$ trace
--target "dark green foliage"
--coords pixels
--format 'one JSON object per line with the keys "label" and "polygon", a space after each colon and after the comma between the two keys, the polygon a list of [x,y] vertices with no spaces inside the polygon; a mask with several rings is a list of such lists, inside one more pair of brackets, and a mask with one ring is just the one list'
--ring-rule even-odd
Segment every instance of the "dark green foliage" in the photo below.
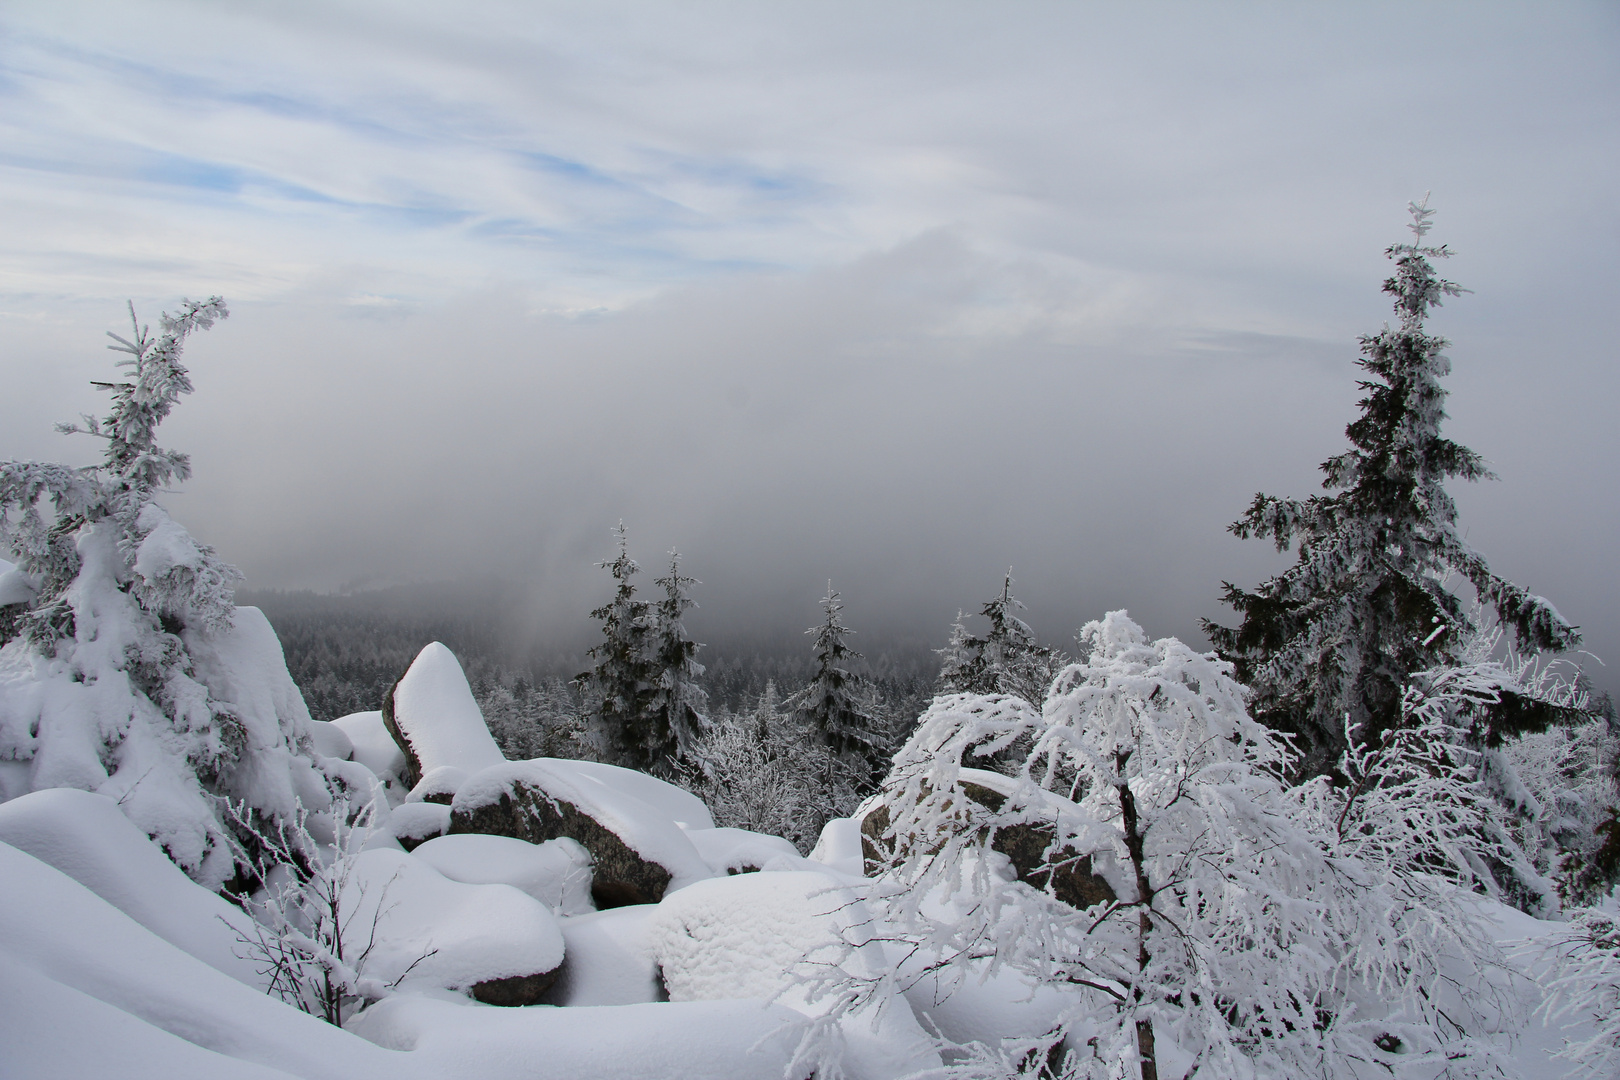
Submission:
{"label": "dark green foliage", "polygon": [[615,528],[620,548],[615,559],[598,564],[609,571],[617,585],[610,602],[592,611],[590,616],[601,624],[603,640],[588,651],[596,665],[577,679],[587,691],[610,761],[625,767],[648,771],[662,766],[666,752],[665,742],[652,730],[650,715],[659,675],[650,658],[654,624],[649,604],[636,598],[632,578],[640,567],[628,556],[626,532],[622,522]]}
{"label": "dark green foliage", "polygon": [[841,623],[842,600],[829,581],[827,595],[822,599],[825,620],[805,632],[812,635],[816,669],[809,684],[786,703],[801,726],[812,732],[837,755],[871,760],[881,742],[861,691],[862,681],[847,665],[862,655],[845,644],[844,638],[854,632]]}
{"label": "dark green foliage", "polygon": [[982,637],[970,635],[960,621],[953,626],[951,641],[941,652],[942,662],[939,680],[941,693],[1010,694],[1037,705],[1045,698],[1046,691],[1065,659],[1050,648],[1037,645],[1033,629],[1015,614],[1025,606],[1010,595],[1012,579],[1009,570],[999,595],[982,606],[980,614],[990,621],[990,630]]}
{"label": "dark green foliage", "polygon": [[694,740],[702,730],[707,695],[697,682],[705,667],[695,659],[701,645],[689,637],[682,622],[685,612],[695,605],[688,595],[689,586],[701,583],[679,572],[679,555],[672,551],[669,575],[654,581],[665,593],[652,612],[654,625],[651,662],[656,678],[649,700],[648,735],[652,743],[652,755],[662,771],[672,770],[678,760],[688,757]]}
{"label": "dark green foliage", "polygon": [[[1491,477],[1477,453],[1439,436],[1446,393],[1439,382],[1451,370],[1443,339],[1425,333],[1422,324],[1430,309],[1464,290],[1436,276],[1429,259],[1450,256],[1445,247],[1421,246],[1432,210],[1413,205],[1415,243],[1389,247],[1397,272],[1384,283],[1401,323],[1361,339],[1361,415],[1345,429],[1353,449],[1322,464],[1324,494],[1299,501],[1260,494],[1230,530],[1240,537],[1270,537],[1281,552],[1297,543],[1296,565],[1248,592],[1226,582],[1224,600],[1244,617],[1235,629],[1204,622],[1214,646],[1255,692],[1251,710],[1266,723],[1298,736],[1301,775],[1331,773],[1344,749],[1346,717],[1361,739],[1373,742],[1400,719],[1403,688],[1412,673],[1456,664],[1472,623],[1459,597],[1445,586],[1449,575],[1459,575],[1515,634],[1519,648],[1565,650],[1577,645],[1580,636],[1549,603],[1492,574],[1483,557],[1466,544],[1456,526],[1456,508],[1442,485],[1449,479],[1476,480]],[[1558,715],[1531,702],[1504,698],[1487,724],[1494,738],[1551,723]]]}

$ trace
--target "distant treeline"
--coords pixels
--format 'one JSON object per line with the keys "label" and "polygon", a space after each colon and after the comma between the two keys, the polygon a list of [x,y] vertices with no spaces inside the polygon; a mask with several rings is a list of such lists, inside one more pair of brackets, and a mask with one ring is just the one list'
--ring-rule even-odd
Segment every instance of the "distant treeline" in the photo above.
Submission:
{"label": "distant treeline", "polygon": [[[492,582],[401,587],[353,594],[241,590],[237,602],[262,608],[279,635],[289,669],[314,718],[322,720],[379,708],[382,696],[427,643],[440,640],[457,655],[485,713],[547,714],[563,709],[566,695],[579,702],[571,680],[592,665],[583,648],[562,649],[531,645],[510,629],[517,621],[510,593]],[[784,698],[808,682],[815,668],[808,641],[779,638],[771,641],[733,642],[727,651],[707,647],[698,654],[711,711],[741,712],[753,708],[769,682]],[[922,647],[888,651],[867,640],[868,653],[859,663],[876,703],[891,723],[901,724],[918,716],[935,693],[939,659]],[[582,631],[596,631],[582,612]]]}

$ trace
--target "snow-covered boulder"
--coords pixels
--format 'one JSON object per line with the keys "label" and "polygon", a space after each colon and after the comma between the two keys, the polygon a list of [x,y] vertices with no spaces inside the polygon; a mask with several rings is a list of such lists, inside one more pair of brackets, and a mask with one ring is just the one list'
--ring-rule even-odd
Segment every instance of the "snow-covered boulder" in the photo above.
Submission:
{"label": "snow-covered boulder", "polygon": [[0,805],[0,840],[66,874],[158,936],[215,969],[259,990],[265,986],[255,963],[238,955],[253,920],[244,912],[213,893],[196,885],[143,834],[111,799],[90,792],[60,788],[34,792]]}
{"label": "snow-covered boulder", "polygon": [[592,857],[592,896],[599,908],[658,902],[667,892],[713,875],[685,832],[665,814],[620,786],[616,773],[596,774],[571,767],[578,763],[537,759],[498,765],[474,775],[460,787],[451,808],[450,834],[473,833],[514,837],[537,844],[565,836],[579,842]]}
{"label": "snow-covered boulder", "polygon": [[772,869],[800,869],[804,860],[792,843],[780,837],[736,828],[714,828],[688,831],[688,838],[716,875],[726,875]]}
{"label": "snow-covered boulder", "polygon": [[[845,941],[871,938],[871,917],[862,900],[820,872],[765,872],[705,880],[663,900],[651,921],[652,948],[672,1002],[750,998],[777,1001],[811,1017],[825,1014],[832,1003],[829,995],[812,999],[804,980],[830,963],[841,963],[857,977],[878,979],[888,967],[881,946],[873,942],[846,950]],[[845,1074],[855,1080],[883,1080],[941,1066],[939,1055],[905,1003],[894,1001],[892,995],[879,995],[844,1016],[839,1024]]]}
{"label": "snow-covered boulder", "polygon": [[546,997],[547,1003],[577,1008],[665,1001],[669,1000],[652,949],[649,924],[657,905],[632,905],[558,920],[566,943],[565,960],[556,983]]}
{"label": "snow-covered boulder", "polygon": [[[1055,833],[1053,825],[1037,820],[1003,826],[997,830],[990,848],[1008,857],[1019,880],[1044,891],[1050,884],[1054,897],[1080,910],[1118,898],[1106,877],[1093,871],[1093,854],[1070,849],[1049,853]],[[875,877],[896,854],[903,859],[908,845],[937,842],[929,838],[892,836],[890,809],[885,799],[895,798],[898,793],[885,791],[883,797],[872,800],[859,818],[865,875]],[[965,800],[993,813],[1001,810],[1017,788],[1017,781],[1005,775],[984,770],[961,768],[957,787]],[[1038,792],[1043,816],[1081,813],[1073,803],[1049,792]],[[1063,861],[1055,871],[1045,868],[1049,862]]]}
{"label": "snow-covered boulder", "polygon": [[406,796],[406,802],[429,802],[449,805],[453,800],[455,792],[468,776],[465,770],[452,765],[442,765],[428,770]]}
{"label": "snow-covered boulder", "polygon": [[513,837],[459,833],[430,839],[411,850],[413,855],[453,881],[471,884],[507,884],[526,892],[558,915],[576,915],[591,911],[591,858],[581,845],[568,838],[553,840],[537,845]]}
{"label": "snow-covered boulder", "polygon": [[457,658],[445,645],[433,641],[421,651],[398,682],[385,695],[381,714],[386,728],[406,755],[405,783],[412,787],[429,772],[441,766],[452,766],[470,774],[506,760],[491,735]]}
{"label": "snow-covered boulder", "polygon": [[477,1000],[496,1005],[536,1004],[555,978],[564,956],[564,941],[554,918],[538,901],[510,886],[498,884],[466,884],[450,880],[424,862],[397,850],[378,849],[359,852],[343,891],[343,906],[350,914],[346,923],[358,937],[373,943],[361,975],[404,989],[431,987],[470,991]]}
{"label": "snow-covered boulder", "polygon": [[579,776],[588,782],[600,783],[636,798],[689,832],[715,827],[708,808],[701,799],[684,789],[645,773],[609,764],[591,761],[556,758],[543,759],[554,770]]}
{"label": "snow-covered boulder", "polygon": [[403,850],[410,851],[419,845],[445,834],[449,829],[451,813],[450,808],[442,803],[410,802],[396,807],[388,813],[384,826],[385,831],[400,843]]}

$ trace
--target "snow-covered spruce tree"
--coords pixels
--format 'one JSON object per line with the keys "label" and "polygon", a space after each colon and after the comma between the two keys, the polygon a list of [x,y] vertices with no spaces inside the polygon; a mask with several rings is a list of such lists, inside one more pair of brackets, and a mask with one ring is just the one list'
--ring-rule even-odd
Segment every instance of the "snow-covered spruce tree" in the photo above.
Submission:
{"label": "snow-covered spruce tree", "polygon": [[959,616],[946,647],[943,651],[939,683],[943,693],[1014,694],[1033,704],[1043,700],[1048,687],[1066,659],[1052,649],[1038,645],[1032,628],[1015,613],[1025,607],[1009,592],[1013,580],[1009,569],[999,595],[982,606],[980,613],[990,621],[990,629],[983,638],[968,633]]}
{"label": "snow-covered spruce tree", "polygon": [[702,583],[680,573],[678,553],[672,551],[669,573],[655,582],[665,593],[652,612],[654,626],[651,645],[651,660],[656,679],[648,701],[648,733],[652,743],[648,750],[658,772],[669,772],[679,760],[688,757],[704,725],[707,694],[697,681],[705,667],[694,658],[701,645],[689,637],[683,623],[684,613],[695,604],[688,595],[689,586]]}
{"label": "snow-covered spruce tree", "polygon": [[329,780],[312,757],[308,712],[286,669],[274,632],[258,610],[232,606],[237,573],[171,518],[156,498],[168,486],[190,477],[188,455],[157,445],[157,428],[192,385],[180,358],[186,337],[228,315],[224,301],[217,296],[163,316],[156,336],[134,318],[130,338],[112,335],[127,379],[96,384],[113,398],[108,414],[58,429],[104,440],[103,461],[87,468],[27,461],[0,463],[0,540],[21,560],[17,572],[31,597],[14,621],[19,634],[0,650],[0,763],[27,763],[30,788],[73,787],[108,794],[193,878],[214,889],[233,874],[234,858],[223,800],[240,799],[273,822],[295,812],[300,802],[319,808],[330,802]]}
{"label": "snow-covered spruce tree", "polygon": [[[1324,489],[1338,493],[1297,500],[1258,494],[1245,516],[1229,528],[1239,537],[1270,537],[1281,552],[1297,543],[1296,565],[1248,592],[1226,582],[1224,600],[1244,617],[1237,628],[1203,624],[1219,654],[1235,663],[1238,677],[1254,690],[1252,709],[1266,723],[1299,736],[1301,776],[1331,771],[1344,749],[1344,717],[1372,743],[1399,720],[1403,693],[1409,674],[1455,664],[1469,620],[1462,600],[1445,586],[1452,573],[1464,578],[1526,650],[1568,650],[1580,637],[1548,602],[1493,574],[1457,529],[1455,505],[1443,486],[1447,479],[1480,480],[1493,476],[1476,453],[1439,435],[1446,393],[1440,382],[1451,370],[1445,340],[1424,332],[1428,311],[1464,290],[1438,277],[1430,260],[1449,257],[1448,248],[1423,245],[1433,212],[1424,201],[1410,206],[1415,242],[1388,248],[1396,273],[1385,282],[1400,323],[1361,339],[1362,414],[1345,429],[1353,449],[1322,463]],[[1495,734],[1544,728],[1554,714],[1532,702],[1506,699],[1487,721]]]}
{"label": "snow-covered spruce tree", "polygon": [[[863,772],[876,764],[872,759],[876,742],[873,720],[864,706],[865,698],[859,691],[862,680],[846,665],[862,656],[843,641],[854,631],[842,624],[842,601],[829,580],[826,596],[821,600],[825,620],[805,631],[812,636],[816,668],[809,684],[784,703],[791,709],[794,721],[824,744],[835,758],[860,762]],[[830,763],[827,776],[831,779],[836,771]]]}
{"label": "snow-covered spruce tree", "polygon": [[[959,1077],[1044,1076],[1157,1080],[1160,1061],[1175,1060],[1178,1074],[1235,1077],[1490,1075],[1490,1012],[1511,1006],[1510,995],[1491,995],[1494,954],[1473,903],[1468,865],[1454,850],[1474,834],[1444,808],[1478,803],[1447,774],[1431,777],[1395,752],[1385,760],[1431,788],[1405,787],[1392,810],[1390,785],[1370,785],[1360,810],[1347,809],[1345,791],[1322,780],[1299,789],[1284,782],[1288,749],[1278,735],[1249,717],[1230,665],[1170,638],[1151,642],[1122,611],[1082,629],[1089,655],[1060,674],[1039,714],[1016,696],[953,695],[936,698],[882,786],[895,857],[872,891],[886,933],[927,968],[983,978],[1003,965],[1077,994],[1075,1006],[1046,1037],[957,1048]],[[962,769],[1026,739],[1032,746],[1004,802],[992,807],[964,788]],[[994,844],[1003,831],[1046,829],[1045,877],[1010,871]],[[1058,872],[1077,867],[1106,879],[1112,894],[1079,911],[1056,897]],[[842,1009],[871,996],[874,980],[831,968],[821,982]]]}
{"label": "snow-covered spruce tree", "polygon": [[622,521],[613,529],[619,541],[617,558],[598,564],[609,571],[617,585],[612,600],[590,613],[601,624],[604,640],[588,651],[596,662],[593,669],[576,677],[588,694],[600,736],[613,763],[647,772],[662,762],[662,745],[651,736],[649,710],[658,675],[650,659],[653,618],[649,603],[636,598],[633,577],[640,567],[628,554],[626,530]]}

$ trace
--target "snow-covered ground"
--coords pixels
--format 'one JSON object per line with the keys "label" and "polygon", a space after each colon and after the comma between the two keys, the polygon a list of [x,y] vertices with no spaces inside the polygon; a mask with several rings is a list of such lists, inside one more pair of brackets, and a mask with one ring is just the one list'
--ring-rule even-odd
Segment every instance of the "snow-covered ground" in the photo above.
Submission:
{"label": "snow-covered ground", "polygon": [[[363,977],[363,995],[338,1028],[278,997],[250,915],[188,877],[109,795],[64,787],[14,793],[0,805],[0,1074],[11,1080],[102,1076],[128,1078],[379,1078],[754,1078],[784,1080],[840,1069],[851,1080],[883,1080],[936,1070],[954,1059],[947,1042],[1040,1036],[1071,1003],[1065,994],[1004,969],[989,975],[969,964],[962,977],[933,974],[876,940],[883,915],[866,897],[857,822],[833,820],[809,859],[780,838],[718,827],[691,794],[642,774],[586,762],[492,762],[458,666],[441,646],[424,653],[424,670],[400,683],[395,723],[415,745],[424,784],[436,773],[441,787],[406,792],[401,775],[407,757],[372,713],[312,727],[316,759],[343,758],[351,784],[362,770],[389,793],[365,831],[325,851],[344,871],[339,892],[347,960]],[[590,815],[634,857],[659,867],[667,883],[656,902],[596,909],[591,875],[609,872],[602,837],[542,841],[447,829],[483,807],[543,816],[548,799]],[[1522,1077],[1558,1077],[1568,1070],[1548,1057],[1568,1033],[1535,1020],[1503,1046]],[[835,1011],[810,977],[832,963],[887,984],[853,1010]],[[1482,909],[1501,942],[1534,941],[1560,929],[1498,904]],[[508,983],[539,1001],[515,1008],[478,1001]],[[1527,958],[1525,972],[1508,980],[1534,1013],[1537,967]],[[1160,1076],[1178,1080],[1175,1053],[1165,1049]]]}

